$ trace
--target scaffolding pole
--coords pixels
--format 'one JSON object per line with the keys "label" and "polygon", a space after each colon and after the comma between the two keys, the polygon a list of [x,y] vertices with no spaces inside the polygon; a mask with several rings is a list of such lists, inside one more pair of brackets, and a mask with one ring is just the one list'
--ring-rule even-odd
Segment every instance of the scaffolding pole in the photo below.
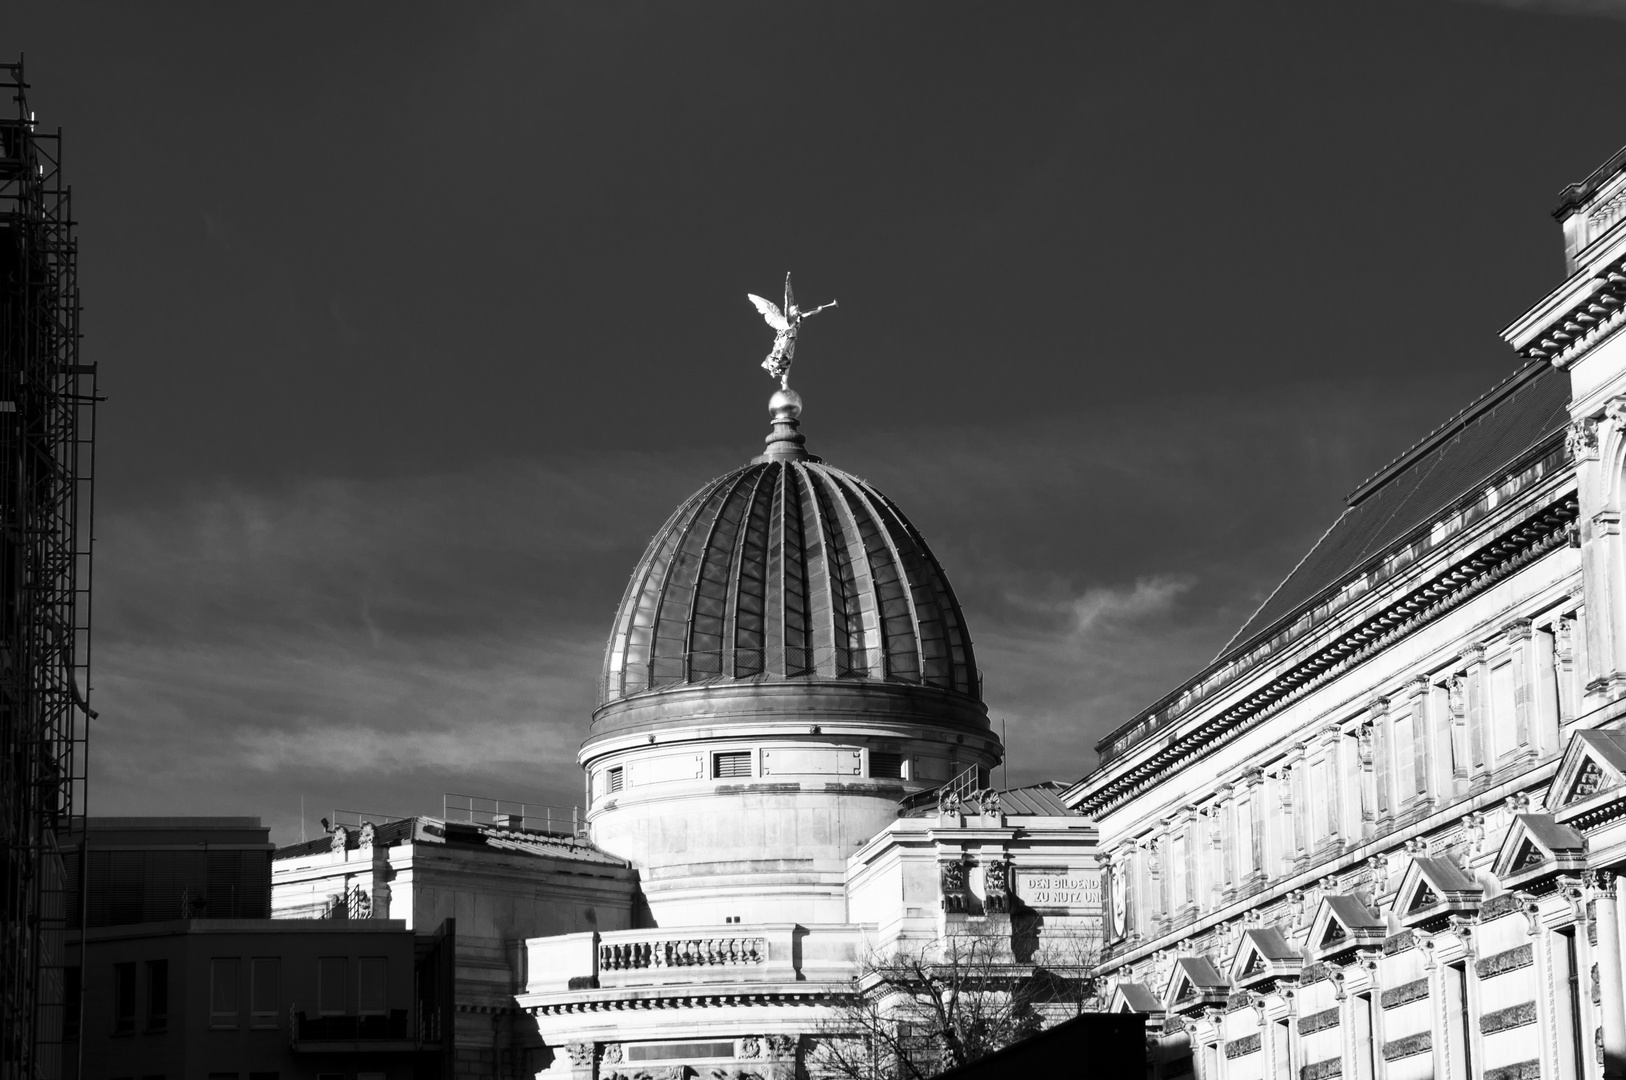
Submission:
{"label": "scaffolding pole", "polygon": [[68,910],[65,865],[56,838],[80,825],[85,805],[86,746],[90,721],[90,554],[96,371],[79,360],[80,306],[70,192],[61,174],[61,132],[40,132],[27,102],[23,64],[0,64],[0,855],[4,942],[0,942],[0,1080],[53,1080],[69,1069],[77,1073],[79,994],[65,964],[66,935],[80,926],[79,913]]}

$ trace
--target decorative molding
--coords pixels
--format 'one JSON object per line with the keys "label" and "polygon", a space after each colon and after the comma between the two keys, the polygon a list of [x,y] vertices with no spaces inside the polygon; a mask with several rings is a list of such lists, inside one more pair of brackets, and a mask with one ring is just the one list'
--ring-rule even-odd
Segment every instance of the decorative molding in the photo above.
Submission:
{"label": "decorative molding", "polygon": [[1598,459],[1599,451],[1598,425],[1596,419],[1584,418],[1571,424],[1566,433],[1566,448],[1571,457],[1577,462]]}
{"label": "decorative molding", "polygon": [[1481,979],[1485,979],[1533,965],[1533,947],[1529,943],[1481,959],[1476,962],[1475,969],[1477,976]]}
{"label": "decorative molding", "polygon": [[1480,1030],[1482,1034],[1489,1034],[1534,1024],[1538,1021],[1537,1006],[1535,1001],[1527,1001],[1485,1014],[1480,1019]]}
{"label": "decorative molding", "polygon": [[1484,1074],[1484,1080],[1542,1080],[1540,1061],[1536,1059],[1486,1070]]}
{"label": "decorative molding", "polygon": [[1299,1034],[1314,1034],[1318,1031],[1324,1031],[1328,1028],[1338,1028],[1338,1008],[1325,1008],[1320,1012],[1299,1018]]}
{"label": "decorative molding", "polygon": [[1392,1061],[1432,1051],[1432,1035],[1426,1031],[1383,1043],[1382,1052],[1385,1061]]}
{"label": "decorative molding", "polygon": [[1260,1034],[1254,1033],[1227,1042],[1225,1046],[1225,1055],[1227,1059],[1234,1059],[1258,1052],[1261,1048],[1262,1042]]}
{"label": "decorative molding", "polygon": [[1339,1057],[1305,1065],[1300,1071],[1301,1080],[1326,1080],[1330,1078],[1342,1076],[1343,1058]]}
{"label": "decorative molding", "polygon": [[1386,1010],[1393,1009],[1429,996],[1428,979],[1419,979],[1382,992],[1380,996],[1381,1007]]}
{"label": "decorative molding", "polygon": [[[1251,694],[1183,734],[1168,739],[1161,750],[1106,782],[1101,788],[1083,797],[1073,808],[1083,815],[1099,817],[1149,789],[1172,771],[1208,755],[1316,688],[1343,674],[1565,542],[1565,529],[1579,511],[1574,495],[1568,495],[1537,510],[1407,594],[1400,597],[1358,625],[1314,651]],[[1196,705],[1171,723],[1192,717]],[[1142,745],[1151,738],[1150,733],[1133,745]]]}

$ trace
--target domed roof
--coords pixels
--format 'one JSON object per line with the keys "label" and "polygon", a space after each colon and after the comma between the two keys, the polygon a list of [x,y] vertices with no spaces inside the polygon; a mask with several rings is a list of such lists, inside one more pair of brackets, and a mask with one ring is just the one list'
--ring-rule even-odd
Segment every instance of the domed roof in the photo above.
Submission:
{"label": "domed roof", "polygon": [[866,482],[805,453],[796,431],[800,399],[784,393],[774,396],[776,428],[764,456],[706,485],[680,506],[650,543],[632,576],[609,639],[601,691],[604,704],[648,691],[749,680],[875,680],[935,688],[981,699],[970,635],[946,576],[920,534],[893,502]]}

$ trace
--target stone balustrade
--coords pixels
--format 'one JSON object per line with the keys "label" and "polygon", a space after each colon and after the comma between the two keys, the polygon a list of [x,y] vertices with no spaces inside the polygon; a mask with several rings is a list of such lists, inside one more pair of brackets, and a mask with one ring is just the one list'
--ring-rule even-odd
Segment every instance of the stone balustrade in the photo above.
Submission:
{"label": "stone balustrade", "polygon": [[686,968],[732,966],[764,963],[766,959],[767,939],[757,936],[720,936],[716,937],[686,937],[662,940],[641,940],[603,943],[599,945],[598,960],[600,972],[658,968]]}
{"label": "stone balustrade", "polygon": [[541,994],[680,983],[765,983],[851,979],[868,942],[864,927],[849,925],[807,927],[796,924],[778,923],[584,933],[527,940],[527,993]]}

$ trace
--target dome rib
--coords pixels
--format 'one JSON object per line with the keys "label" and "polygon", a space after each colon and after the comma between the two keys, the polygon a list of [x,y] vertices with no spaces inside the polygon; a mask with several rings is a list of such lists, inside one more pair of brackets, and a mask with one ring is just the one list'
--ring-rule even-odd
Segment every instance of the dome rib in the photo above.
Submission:
{"label": "dome rib", "polygon": [[603,702],[661,689],[753,679],[854,680],[925,686],[981,699],[974,659],[962,614],[943,571],[920,534],[890,499],[867,483],[813,458],[760,460],[712,481],[683,503],[651,541],[631,579],[612,628],[601,689]]}

